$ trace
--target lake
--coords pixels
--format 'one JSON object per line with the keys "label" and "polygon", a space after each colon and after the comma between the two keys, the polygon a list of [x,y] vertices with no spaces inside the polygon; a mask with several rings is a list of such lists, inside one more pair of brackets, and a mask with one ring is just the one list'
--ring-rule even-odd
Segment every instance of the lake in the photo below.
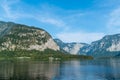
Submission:
{"label": "lake", "polygon": [[74,60],[61,62],[52,62],[34,61],[0,61],[0,80],[120,80],[120,59],[118,58],[114,59],[104,59],[88,60],[82,61],[78,60]]}

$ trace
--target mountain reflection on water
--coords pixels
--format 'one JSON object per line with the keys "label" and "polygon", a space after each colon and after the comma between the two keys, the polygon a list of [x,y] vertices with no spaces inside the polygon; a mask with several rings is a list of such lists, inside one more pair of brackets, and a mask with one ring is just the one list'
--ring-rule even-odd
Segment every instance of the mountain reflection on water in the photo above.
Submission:
{"label": "mountain reflection on water", "polygon": [[0,80],[52,80],[52,79],[57,73],[57,68],[59,68],[59,64],[57,63],[49,63],[38,61],[28,62],[24,61],[26,62],[14,62],[6,61],[2,62],[1,60],[0,65]]}
{"label": "mountain reflection on water", "polygon": [[7,61],[0,61],[0,80],[120,80],[120,59],[116,58],[117,59],[103,59],[83,61],[75,60],[71,61],[59,62],[52,62],[34,61],[13,61],[15,62]]}

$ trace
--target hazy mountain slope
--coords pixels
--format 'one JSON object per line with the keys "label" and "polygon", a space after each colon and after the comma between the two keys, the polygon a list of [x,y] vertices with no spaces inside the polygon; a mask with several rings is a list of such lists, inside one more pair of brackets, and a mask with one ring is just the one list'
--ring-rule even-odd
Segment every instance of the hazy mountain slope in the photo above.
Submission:
{"label": "hazy mountain slope", "polygon": [[86,48],[81,51],[85,52],[83,50],[84,50],[88,51],[84,53],[87,53],[88,55],[97,56],[95,57],[100,57],[104,56],[102,57],[107,56],[115,56],[119,54],[120,52],[120,34],[116,34],[114,35],[108,35],[102,38],[102,39],[91,43],[91,45]]}
{"label": "hazy mountain slope", "polygon": [[65,43],[63,42],[59,39],[54,39],[55,41],[59,46],[62,51],[65,51],[71,54],[82,54],[80,51],[81,48],[87,45],[88,44],[82,43]]}
{"label": "hazy mountain slope", "polygon": [[117,34],[113,35],[109,35],[105,36],[101,39],[97,41],[92,42],[90,45],[81,43],[65,43],[58,39],[55,39],[55,42],[60,46],[61,50],[63,50],[71,54],[75,54],[82,55],[80,54],[84,55],[88,55],[96,57],[108,57],[119,56],[120,54],[120,34]]}
{"label": "hazy mountain slope", "polygon": [[6,23],[7,22],[0,21],[0,37],[4,36],[5,34],[9,32],[9,30],[13,27],[14,23],[10,22]]}

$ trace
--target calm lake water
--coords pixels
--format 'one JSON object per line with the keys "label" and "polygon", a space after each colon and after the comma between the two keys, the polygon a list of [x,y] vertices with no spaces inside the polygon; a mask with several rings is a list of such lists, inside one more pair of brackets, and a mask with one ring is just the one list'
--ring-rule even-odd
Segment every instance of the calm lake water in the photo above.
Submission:
{"label": "calm lake water", "polygon": [[120,80],[120,59],[98,59],[100,60],[83,61],[77,60],[61,62],[51,62],[33,61],[0,61],[0,80]]}

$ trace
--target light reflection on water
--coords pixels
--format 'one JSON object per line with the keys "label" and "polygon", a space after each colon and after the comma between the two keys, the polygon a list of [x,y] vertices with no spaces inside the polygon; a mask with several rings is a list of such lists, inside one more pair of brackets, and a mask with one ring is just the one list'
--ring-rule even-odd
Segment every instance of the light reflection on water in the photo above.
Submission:
{"label": "light reflection on water", "polygon": [[51,62],[33,61],[22,61],[16,62],[18,61],[13,62],[9,61],[0,61],[0,80],[120,80],[120,59],[98,59],[100,60],[83,61],[75,60],[71,61],[59,62]]}

